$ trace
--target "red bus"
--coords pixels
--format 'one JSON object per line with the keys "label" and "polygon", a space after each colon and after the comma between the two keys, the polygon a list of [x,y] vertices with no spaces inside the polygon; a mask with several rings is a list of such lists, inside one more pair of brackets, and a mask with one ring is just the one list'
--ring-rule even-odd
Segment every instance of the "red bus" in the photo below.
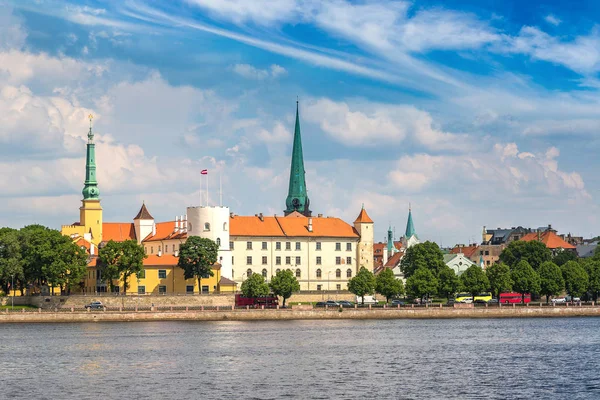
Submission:
{"label": "red bus", "polygon": [[[523,298],[522,294],[518,293],[501,293],[499,299],[499,303],[504,304],[518,303],[522,303]],[[524,303],[530,303],[531,299],[531,295],[529,294],[525,294],[524,297]]]}
{"label": "red bus", "polygon": [[277,308],[278,304],[278,297],[272,294],[264,297],[248,298],[244,297],[240,294],[235,294],[235,307],[242,307],[249,306],[252,308],[262,308],[263,305],[265,309],[266,308]]}

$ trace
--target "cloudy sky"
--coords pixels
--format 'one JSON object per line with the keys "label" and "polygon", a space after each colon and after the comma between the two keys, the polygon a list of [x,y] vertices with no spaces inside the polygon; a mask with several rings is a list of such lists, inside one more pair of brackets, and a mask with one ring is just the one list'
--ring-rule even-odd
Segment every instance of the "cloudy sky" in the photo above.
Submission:
{"label": "cloudy sky", "polygon": [[286,197],[296,97],[299,97],[307,182],[313,211],[353,221],[363,203],[376,224],[376,239],[382,240],[390,223],[402,235],[410,202],[419,237],[447,245],[480,240],[482,227],[539,226],[551,224],[561,232],[589,236],[598,234],[600,119],[600,1],[583,1],[565,8],[564,1],[474,0],[357,1],[343,0],[190,0],[164,2],[116,1],[0,0],[0,226],[18,227],[35,222],[57,228],[78,219],[84,173],[87,115],[93,113],[97,147],[98,174],[105,221],[131,221],[144,200],[157,220],[172,219],[200,201],[200,169],[209,169],[211,204],[218,203],[218,175],[222,175],[224,203],[236,214],[282,214]]}

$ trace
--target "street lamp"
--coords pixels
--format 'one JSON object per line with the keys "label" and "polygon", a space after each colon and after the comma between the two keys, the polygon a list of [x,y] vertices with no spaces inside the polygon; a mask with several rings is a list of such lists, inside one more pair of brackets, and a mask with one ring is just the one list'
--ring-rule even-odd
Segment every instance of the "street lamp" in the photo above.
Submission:
{"label": "street lamp", "polygon": [[14,273],[11,277],[11,287],[13,290],[13,296],[11,298],[11,310],[15,309],[14,308],[14,298],[15,294],[14,283]]}
{"label": "street lamp", "polygon": [[330,299],[330,277],[331,271],[329,271],[328,274],[328,299]]}

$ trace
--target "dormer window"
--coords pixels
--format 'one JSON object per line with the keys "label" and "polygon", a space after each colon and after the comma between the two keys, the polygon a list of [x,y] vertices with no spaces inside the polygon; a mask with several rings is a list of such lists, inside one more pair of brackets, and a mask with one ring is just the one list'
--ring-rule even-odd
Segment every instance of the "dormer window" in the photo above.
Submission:
{"label": "dormer window", "polygon": [[204,225],[204,231],[210,231],[210,223],[206,222]]}

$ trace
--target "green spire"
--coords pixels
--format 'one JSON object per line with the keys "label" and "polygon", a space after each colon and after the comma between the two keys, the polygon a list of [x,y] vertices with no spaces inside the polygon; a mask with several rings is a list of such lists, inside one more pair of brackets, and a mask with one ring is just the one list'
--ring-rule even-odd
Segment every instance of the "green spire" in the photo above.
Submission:
{"label": "green spire", "polygon": [[387,243],[387,247],[388,257],[391,257],[393,249],[394,249],[393,238],[393,234],[391,226],[389,226],[388,232]]}
{"label": "green spire", "polygon": [[409,204],[409,213],[408,218],[405,235],[405,238],[408,239],[414,235],[415,237],[416,233],[413,222],[411,208]]}
{"label": "green spire", "polygon": [[298,100],[297,102],[296,119],[291,163],[289,187],[288,195],[286,199],[286,210],[284,210],[285,216],[295,211],[309,217],[312,213],[309,209],[310,202],[307,195],[302,147],[300,125],[299,121]]}
{"label": "green spire", "polygon": [[95,200],[99,199],[99,195],[98,184],[96,178],[95,149],[95,145],[93,141],[94,136],[92,130],[92,120],[93,116],[91,115],[89,116],[90,122],[90,128],[88,134],[88,138],[86,160],[86,178],[83,191],[82,191],[84,200]]}

